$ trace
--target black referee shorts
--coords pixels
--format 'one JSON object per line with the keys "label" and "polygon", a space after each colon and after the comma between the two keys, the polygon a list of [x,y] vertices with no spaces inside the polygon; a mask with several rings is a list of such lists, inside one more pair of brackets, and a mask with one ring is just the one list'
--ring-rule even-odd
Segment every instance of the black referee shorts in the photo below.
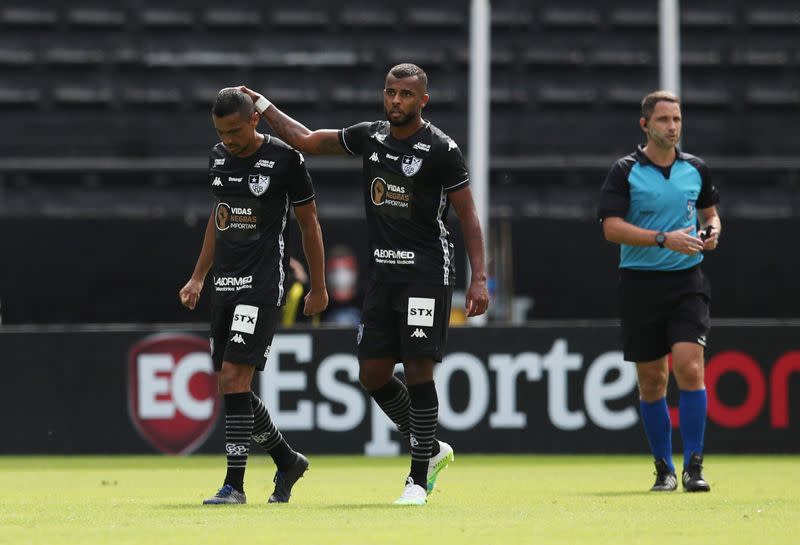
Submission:
{"label": "black referee shorts", "polygon": [[362,312],[362,319],[358,335],[358,360],[392,357],[398,362],[415,358],[431,358],[437,362],[442,360],[446,347],[453,286],[418,284],[401,284],[370,281],[365,297]]}
{"label": "black referee shorts", "polygon": [[673,345],[678,342],[691,342],[705,346],[710,327],[710,285],[699,265],[682,271],[648,271],[621,269],[619,286],[624,357],[627,361],[640,362],[656,360],[670,353]]}
{"label": "black referee shorts", "polygon": [[230,305],[212,305],[210,329],[211,352],[214,370],[221,371],[223,361],[245,365],[251,365],[260,371],[264,369],[272,341],[281,317],[282,308],[272,305],[259,306],[244,304],[232,304]]}

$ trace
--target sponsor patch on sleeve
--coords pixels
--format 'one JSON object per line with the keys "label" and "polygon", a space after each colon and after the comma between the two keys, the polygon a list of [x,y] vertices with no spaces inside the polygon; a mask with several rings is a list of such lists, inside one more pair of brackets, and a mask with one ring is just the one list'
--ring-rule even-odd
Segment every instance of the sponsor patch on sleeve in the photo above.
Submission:
{"label": "sponsor patch on sleeve", "polygon": [[434,323],[435,299],[431,298],[425,298],[409,297],[408,302],[408,307],[407,324],[413,326],[432,327]]}
{"label": "sponsor patch on sleeve", "polygon": [[231,331],[236,331],[249,334],[253,334],[255,329],[258,315],[258,307],[249,305],[240,304],[236,306],[233,314],[233,318],[231,327]]}

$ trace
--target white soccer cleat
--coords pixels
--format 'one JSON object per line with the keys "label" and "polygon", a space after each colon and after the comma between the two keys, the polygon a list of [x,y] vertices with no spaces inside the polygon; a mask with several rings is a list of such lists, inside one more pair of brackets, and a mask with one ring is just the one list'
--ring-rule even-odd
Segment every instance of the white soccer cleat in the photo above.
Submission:
{"label": "white soccer cleat", "polygon": [[439,473],[447,467],[450,463],[454,461],[454,449],[447,443],[442,441],[438,441],[440,448],[439,454],[429,460],[427,475],[427,493],[430,494],[433,490]]}
{"label": "white soccer cleat", "polygon": [[396,505],[415,505],[419,506],[427,504],[427,493],[423,487],[414,483],[412,477],[408,477],[406,485],[402,494],[394,503]]}

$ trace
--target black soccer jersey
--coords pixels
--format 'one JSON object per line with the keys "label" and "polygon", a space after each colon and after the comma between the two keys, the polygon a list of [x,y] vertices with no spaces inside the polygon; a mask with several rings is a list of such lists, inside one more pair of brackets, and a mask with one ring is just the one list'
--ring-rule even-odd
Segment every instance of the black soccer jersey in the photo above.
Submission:
{"label": "black soccer jersey", "polygon": [[213,304],[228,304],[249,303],[280,306],[284,303],[285,281],[289,258],[286,251],[290,205],[296,206],[310,203],[314,198],[313,186],[302,155],[283,142],[267,135],[265,141],[255,153],[245,158],[233,157],[220,142],[211,151],[209,162],[209,182],[216,201],[214,216],[216,227],[213,282],[214,286]]}
{"label": "black soccer jersey", "polygon": [[452,286],[455,276],[453,247],[446,224],[449,207],[448,193],[468,186],[469,179],[463,157],[458,147],[452,139],[430,123],[426,123],[420,130],[406,140],[397,140],[391,136],[389,123],[385,121],[359,123],[339,131],[340,143],[351,155],[360,154],[363,159],[363,193],[367,218],[370,253],[370,274],[373,279],[385,282],[414,282]]}

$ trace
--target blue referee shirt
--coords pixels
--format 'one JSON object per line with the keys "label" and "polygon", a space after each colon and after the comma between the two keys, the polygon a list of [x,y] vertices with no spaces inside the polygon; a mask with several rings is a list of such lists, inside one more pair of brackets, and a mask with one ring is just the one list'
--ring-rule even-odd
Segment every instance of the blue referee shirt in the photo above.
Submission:
{"label": "blue referee shirt", "polygon": [[[635,152],[618,160],[610,170],[602,187],[598,215],[601,221],[608,217],[621,217],[627,222],[645,229],[667,232],[692,226],[691,236],[697,236],[698,220],[696,210],[711,207],[719,202],[718,192],[712,184],[709,169],[700,158],[678,151],[676,161],[668,167],[661,167],[652,163],[643,152],[641,144]],[[619,267],[624,269],[670,271],[687,269],[700,263],[703,259],[702,253],[687,255],[656,246],[631,246],[622,244]]]}

